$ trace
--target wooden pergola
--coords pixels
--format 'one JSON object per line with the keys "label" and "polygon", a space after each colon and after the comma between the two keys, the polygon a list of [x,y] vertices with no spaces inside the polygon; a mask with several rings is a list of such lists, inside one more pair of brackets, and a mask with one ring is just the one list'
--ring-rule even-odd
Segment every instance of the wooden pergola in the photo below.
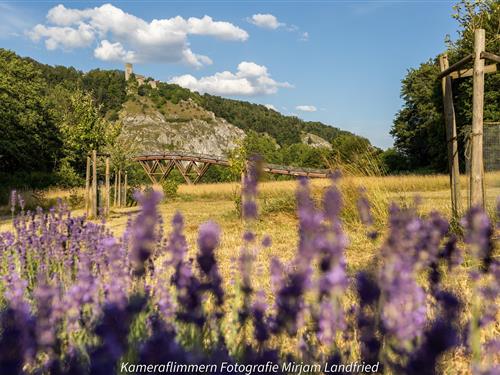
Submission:
{"label": "wooden pergola", "polygon": [[[442,80],[442,85],[449,165],[452,209],[452,217],[458,218],[460,211],[460,198],[459,165],[456,122],[452,90],[452,79],[458,79],[468,77],[473,77],[473,111],[471,138],[471,161],[469,185],[469,207],[476,206],[484,207],[485,195],[484,188],[483,141],[484,82],[484,74],[497,72],[497,65],[500,61],[500,56],[485,51],[485,29],[475,29],[474,34],[474,51],[449,67],[447,54],[440,55],[441,74],[437,77]],[[485,60],[492,60],[495,64],[485,65]],[[463,68],[472,61],[473,67]]]}
{"label": "wooden pergola", "polygon": [[[177,168],[185,180],[188,184],[197,184],[205,174],[211,165],[218,165],[228,167],[230,164],[229,160],[218,156],[193,153],[179,152],[170,152],[164,153],[139,155],[133,158],[140,163],[153,184],[159,184],[167,178],[174,168]],[[309,177],[314,178],[324,178],[330,175],[330,170],[326,169],[318,169],[291,167],[266,163],[268,164],[263,164],[263,171],[274,174]]]}

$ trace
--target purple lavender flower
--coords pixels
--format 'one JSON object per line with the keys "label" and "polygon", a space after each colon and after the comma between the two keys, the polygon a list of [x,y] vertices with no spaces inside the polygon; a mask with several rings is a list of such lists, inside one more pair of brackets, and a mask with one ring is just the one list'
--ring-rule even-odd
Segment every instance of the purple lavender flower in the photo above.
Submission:
{"label": "purple lavender flower", "polygon": [[[381,314],[384,328],[390,336],[394,337],[401,343],[408,343],[421,336],[426,322],[426,304],[425,291],[417,284],[415,273],[422,264],[435,255],[436,241],[429,231],[434,231],[427,222],[421,221],[411,209],[403,210],[393,204],[390,209],[390,233],[382,249],[382,255],[384,262],[380,271],[379,282],[384,303]],[[437,230],[442,234],[442,229]]]}
{"label": "purple lavender flower", "polygon": [[162,197],[161,193],[152,190],[149,194],[145,195],[136,194],[136,198],[141,206],[142,210],[136,219],[133,226],[133,233],[134,242],[131,255],[131,261],[133,266],[134,274],[137,276],[143,276],[146,271],[146,264],[151,255],[152,255],[157,238],[155,231],[155,226],[158,219],[157,209],[156,208]]}
{"label": "purple lavender flower", "polygon": [[254,326],[254,336],[261,346],[269,339],[270,335],[269,325],[267,324],[266,317],[266,312],[267,306],[265,302],[265,296],[263,291],[260,291],[256,294],[256,298],[253,304],[252,309],[252,318]]}
{"label": "purple lavender flower", "polygon": [[224,292],[222,288],[222,279],[219,273],[215,257],[214,250],[219,245],[220,230],[219,226],[213,222],[210,221],[200,226],[198,240],[199,254],[197,257],[198,264],[201,270],[208,280],[208,283],[204,284],[204,288],[211,290],[216,298],[216,303],[220,306],[223,302]]}
{"label": "purple lavender flower", "polygon": [[489,218],[482,208],[478,207],[472,207],[461,221],[461,223],[465,230],[464,240],[471,248],[473,256],[477,259],[482,262],[485,271],[486,273],[492,261],[493,243],[492,239],[493,231],[491,223]]}
{"label": "purple lavender flower", "polygon": [[257,186],[261,168],[261,159],[257,157],[252,157],[248,162],[248,168],[245,175],[243,179],[242,194],[242,213],[244,218],[248,220],[256,219],[258,214],[257,209],[256,199],[257,195]]}
{"label": "purple lavender flower", "polygon": [[342,308],[338,306],[333,307],[332,302],[325,299],[321,302],[319,310],[319,316],[317,320],[317,335],[319,340],[321,344],[328,346],[332,345],[334,341],[335,336],[337,332],[342,331],[346,329],[346,323],[344,317]]}

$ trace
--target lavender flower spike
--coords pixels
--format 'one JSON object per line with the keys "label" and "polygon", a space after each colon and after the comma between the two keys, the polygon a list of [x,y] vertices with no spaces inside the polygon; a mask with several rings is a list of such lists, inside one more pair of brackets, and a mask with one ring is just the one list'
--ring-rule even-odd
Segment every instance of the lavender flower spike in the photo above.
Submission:
{"label": "lavender flower spike", "polygon": [[158,215],[156,207],[163,195],[159,192],[153,191],[146,195],[136,194],[136,198],[140,203],[142,210],[136,219],[132,228],[134,241],[131,256],[131,260],[135,276],[143,276],[146,271],[146,263],[153,251],[156,241],[155,225],[156,225],[158,219]]}

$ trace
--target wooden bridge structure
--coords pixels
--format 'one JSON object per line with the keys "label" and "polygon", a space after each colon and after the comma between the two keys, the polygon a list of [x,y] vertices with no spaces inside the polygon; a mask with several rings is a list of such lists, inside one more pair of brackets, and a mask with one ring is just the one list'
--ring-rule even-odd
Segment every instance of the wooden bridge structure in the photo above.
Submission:
{"label": "wooden bridge structure", "polygon": [[[199,182],[206,173],[211,165],[218,165],[228,167],[230,164],[229,160],[218,156],[174,151],[174,152],[138,155],[132,158],[141,164],[153,184],[161,183],[167,178],[174,168],[177,168],[187,184],[195,184]],[[264,172],[275,174],[294,176],[301,176],[315,178],[324,178],[329,176],[331,171],[327,169],[318,169],[294,167],[265,163],[262,168]]]}

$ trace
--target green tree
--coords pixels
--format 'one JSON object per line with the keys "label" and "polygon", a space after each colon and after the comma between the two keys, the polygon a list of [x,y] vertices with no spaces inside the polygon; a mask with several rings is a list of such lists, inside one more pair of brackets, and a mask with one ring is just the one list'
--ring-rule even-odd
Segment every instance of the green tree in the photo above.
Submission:
{"label": "green tree", "polygon": [[[442,96],[440,82],[437,78],[439,69],[437,56],[416,68],[410,69],[402,82],[401,94],[404,102],[403,107],[396,115],[391,131],[394,138],[396,150],[407,158],[409,169],[424,169],[436,171],[445,171],[447,167],[447,148],[444,124],[442,113]],[[455,12],[453,16],[459,23],[458,37],[456,41],[447,41],[448,47],[447,51],[451,65],[473,51],[474,29],[479,28],[485,28],[487,43],[486,49],[497,54],[500,49],[500,40],[498,36],[500,29],[500,2],[491,0],[476,1],[462,0],[454,8]],[[472,119],[472,78],[466,78],[453,81],[453,89],[457,126],[457,133],[467,135],[466,129]],[[484,116],[485,121],[500,121],[500,73],[486,74],[485,83],[485,93]],[[463,151],[465,138],[459,136],[459,149]],[[464,153],[459,153],[462,158]]]}
{"label": "green tree", "polygon": [[84,165],[87,156],[90,151],[95,150],[101,151],[109,141],[109,136],[110,127],[107,127],[107,123],[103,120],[99,114],[99,110],[95,105],[91,95],[80,90],[76,90],[69,99],[69,105],[65,112],[65,115],[60,125],[60,130],[62,137],[64,159],[69,162],[72,166],[78,170]]}
{"label": "green tree", "polygon": [[332,151],[333,155],[339,157],[341,161],[347,162],[352,161],[357,155],[364,154],[371,152],[373,148],[368,140],[368,139],[348,134],[341,134],[335,138],[332,142]]}
{"label": "green tree", "polygon": [[0,146],[0,169],[7,172],[18,171],[49,171],[59,155],[59,133],[51,117],[47,99],[43,96],[45,83],[41,73],[34,64],[25,59],[21,59],[11,51],[0,49],[0,125],[1,129]]}

